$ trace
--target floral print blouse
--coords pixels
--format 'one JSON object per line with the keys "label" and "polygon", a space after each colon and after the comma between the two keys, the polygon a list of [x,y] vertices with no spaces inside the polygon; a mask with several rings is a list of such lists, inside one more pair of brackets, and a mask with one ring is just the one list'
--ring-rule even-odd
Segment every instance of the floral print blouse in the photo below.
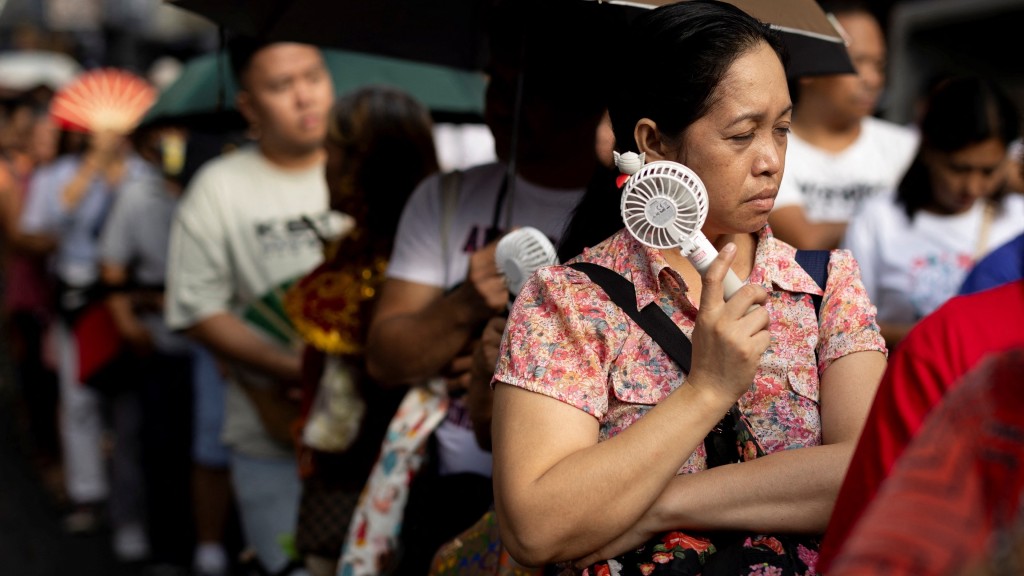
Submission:
{"label": "floral print blouse", "polygon": [[[541,269],[531,278],[516,299],[502,344],[494,380],[553,397],[593,415],[600,423],[599,442],[618,434],[682,384],[684,377],[679,367],[613,301],[582,272],[563,265]],[[754,267],[747,281],[761,285],[769,292],[768,309],[773,342],[763,355],[751,387],[737,402],[765,453],[822,444],[819,404],[819,377],[834,360],[855,352],[870,350],[887,352],[875,320],[875,311],[860,280],[858,265],[848,250],[835,250],[831,252],[828,282],[817,319],[811,297],[823,292],[794,259],[795,249],[773,237],[767,225],[759,232]],[[624,229],[576,258],[613,269],[635,283],[638,309],[655,301],[690,338],[698,310],[681,275],[670,267],[659,251],[642,245]],[[678,473],[694,472],[706,468],[704,449],[700,444]]]}

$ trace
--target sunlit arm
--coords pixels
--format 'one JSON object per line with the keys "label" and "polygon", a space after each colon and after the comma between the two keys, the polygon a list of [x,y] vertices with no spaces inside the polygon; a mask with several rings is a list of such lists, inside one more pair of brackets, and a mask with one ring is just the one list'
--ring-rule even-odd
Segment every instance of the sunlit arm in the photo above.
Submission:
{"label": "sunlit arm", "polygon": [[720,397],[685,383],[639,420],[614,438],[597,444],[598,422],[593,416],[550,397],[500,383],[496,386],[493,413],[493,441],[495,496],[503,543],[517,560],[530,566],[578,558],[598,548],[631,527],[659,496],[705,435],[727,410],[733,399]]}
{"label": "sunlit arm", "polygon": [[380,382],[396,384],[416,382],[438,374],[465,346],[468,341],[492,314],[489,310],[480,306],[470,290],[461,288],[446,294],[439,288],[390,278],[384,285],[368,335],[367,366],[371,375]]}

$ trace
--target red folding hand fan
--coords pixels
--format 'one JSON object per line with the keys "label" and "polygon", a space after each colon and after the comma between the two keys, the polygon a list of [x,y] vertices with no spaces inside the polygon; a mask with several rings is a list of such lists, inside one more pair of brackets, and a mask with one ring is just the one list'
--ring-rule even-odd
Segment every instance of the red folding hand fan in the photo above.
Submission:
{"label": "red folding hand fan", "polygon": [[83,73],[73,82],[56,93],[51,103],[50,114],[60,126],[67,129],[89,132],[111,131],[125,135],[133,130],[157,97],[157,91],[141,77],[123,70],[112,68],[104,68]]}

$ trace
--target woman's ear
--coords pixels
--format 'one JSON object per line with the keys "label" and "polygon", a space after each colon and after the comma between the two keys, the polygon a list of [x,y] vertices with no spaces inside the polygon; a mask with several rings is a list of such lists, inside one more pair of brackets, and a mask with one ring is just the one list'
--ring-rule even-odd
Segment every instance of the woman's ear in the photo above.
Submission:
{"label": "woman's ear", "polygon": [[638,121],[634,131],[634,137],[640,153],[645,153],[647,161],[665,160],[667,153],[666,144],[659,131],[655,122],[648,118],[643,118]]}

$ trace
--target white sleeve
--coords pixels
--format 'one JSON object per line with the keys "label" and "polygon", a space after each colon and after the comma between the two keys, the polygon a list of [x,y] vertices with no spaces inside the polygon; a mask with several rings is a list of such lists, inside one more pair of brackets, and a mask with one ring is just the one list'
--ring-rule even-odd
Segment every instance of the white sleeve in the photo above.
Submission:
{"label": "white sleeve", "polygon": [[[431,286],[446,287],[447,265],[448,260],[442,252],[440,174],[434,174],[423,181],[412,194],[405,206],[398,225],[394,246],[387,273],[387,277]],[[448,253],[453,253],[459,238],[448,237]],[[454,223],[456,214],[449,215],[449,225]]]}
{"label": "white sleeve", "polygon": [[188,328],[215,314],[230,311],[233,282],[224,221],[219,208],[213,200],[214,184],[208,173],[206,179],[201,172],[186,192],[178,208],[172,225],[168,258],[165,318],[168,326],[174,329]]}
{"label": "white sleeve", "polygon": [[878,203],[869,203],[856,213],[848,223],[845,234],[840,246],[851,251],[860,268],[861,278],[872,304],[878,302],[880,288],[878,284],[879,278],[879,267],[881,263],[878,252],[879,248],[880,232],[875,226],[884,215],[877,210],[882,205]]}

